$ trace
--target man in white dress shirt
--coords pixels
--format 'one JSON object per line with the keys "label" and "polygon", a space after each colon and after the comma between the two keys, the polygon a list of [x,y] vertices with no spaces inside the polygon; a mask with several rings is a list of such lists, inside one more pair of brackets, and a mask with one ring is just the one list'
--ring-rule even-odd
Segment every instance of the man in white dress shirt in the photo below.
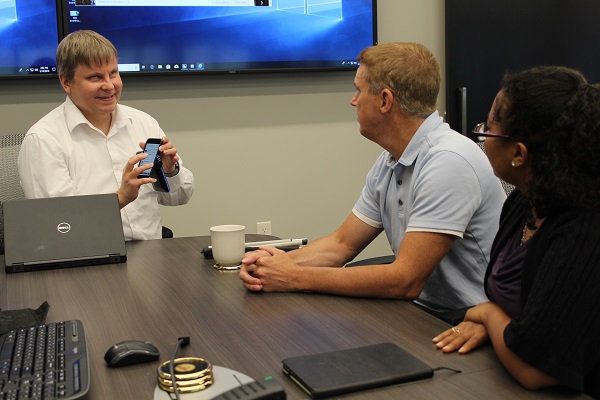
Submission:
{"label": "man in white dress shirt", "polygon": [[[144,112],[119,104],[123,85],[118,70],[118,53],[110,41],[93,31],[78,31],[70,34],[58,45],[56,58],[60,82],[67,95],[65,102],[45,116],[30,128],[22,143],[18,160],[19,173],[22,187],[27,198],[36,198],[94,194],[115,192],[118,196],[126,240],[159,239],[162,235],[162,224],[159,211],[159,204],[171,206],[186,204],[192,196],[194,188],[194,178],[192,172],[184,168],[175,148],[166,136],[156,120]],[[143,149],[147,138],[162,138],[160,149],[163,168],[171,189],[169,193],[156,191],[148,183],[154,183],[154,178],[138,178],[139,173],[153,166],[148,164],[138,168],[138,163],[147,156],[143,153],[135,154]]]}

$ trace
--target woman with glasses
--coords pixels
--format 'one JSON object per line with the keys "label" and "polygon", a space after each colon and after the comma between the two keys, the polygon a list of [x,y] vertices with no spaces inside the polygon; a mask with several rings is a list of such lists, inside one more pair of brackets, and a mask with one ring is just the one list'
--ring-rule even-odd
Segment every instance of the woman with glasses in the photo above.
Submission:
{"label": "woman with glasses", "polygon": [[600,85],[589,85],[579,72],[563,67],[537,67],[506,76],[485,123],[478,124],[474,132],[478,140],[484,140],[486,153],[496,175],[516,187],[504,204],[498,233],[495,239],[484,283],[489,301],[469,309],[463,322],[437,336],[433,341],[443,352],[467,353],[489,341],[507,370],[525,387],[533,389],[561,384],[600,398],[600,349],[595,345],[600,336]]}

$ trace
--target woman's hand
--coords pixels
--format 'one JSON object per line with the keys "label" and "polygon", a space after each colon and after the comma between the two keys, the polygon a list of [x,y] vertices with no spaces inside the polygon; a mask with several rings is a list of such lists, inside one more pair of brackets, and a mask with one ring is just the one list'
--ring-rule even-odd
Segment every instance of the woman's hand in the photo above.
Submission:
{"label": "woman's hand", "polygon": [[445,353],[456,351],[460,354],[465,354],[489,341],[489,337],[486,328],[481,324],[470,321],[463,321],[458,325],[441,333],[433,339],[437,349],[441,349]]}

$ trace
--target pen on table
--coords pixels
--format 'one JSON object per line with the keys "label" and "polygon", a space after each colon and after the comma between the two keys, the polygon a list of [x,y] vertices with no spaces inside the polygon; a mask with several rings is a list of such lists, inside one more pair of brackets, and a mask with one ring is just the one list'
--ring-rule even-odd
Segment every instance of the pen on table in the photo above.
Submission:
{"label": "pen on table", "polygon": [[[308,241],[307,237],[300,239],[283,239],[262,241],[250,242],[245,243],[246,249],[250,248],[252,249],[256,249],[260,246],[288,247],[295,246],[306,245]],[[212,246],[210,245],[205,248],[212,250]]]}
{"label": "pen on table", "polygon": [[270,240],[266,241],[250,242],[246,243],[246,250],[255,250],[259,248],[259,246],[272,246],[278,248],[282,248],[293,247],[297,246],[306,245],[308,241],[305,237],[301,239],[290,239]]}
{"label": "pen on table", "polygon": [[[257,250],[259,246],[273,246],[277,248],[284,249],[299,247],[308,243],[308,238],[302,238],[300,239],[284,239],[261,241],[253,242],[249,242],[245,243],[245,251],[250,251]],[[212,257],[212,246],[210,245],[203,248],[202,253],[208,258]]]}

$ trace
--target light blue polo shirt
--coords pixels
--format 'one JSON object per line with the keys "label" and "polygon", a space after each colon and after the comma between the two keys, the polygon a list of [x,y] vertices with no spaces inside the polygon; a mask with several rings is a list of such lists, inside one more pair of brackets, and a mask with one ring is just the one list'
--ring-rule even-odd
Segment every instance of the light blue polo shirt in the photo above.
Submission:
{"label": "light blue polo shirt", "polygon": [[384,229],[393,252],[397,254],[401,242],[406,232],[415,231],[440,232],[454,235],[458,238],[428,280],[426,285],[416,302],[437,311],[445,311],[474,305],[486,301],[483,286],[484,273],[488,263],[492,243],[497,231],[501,208],[506,196],[485,155],[473,141],[449,128],[436,111],[425,120],[412,138],[400,159],[396,161],[387,150],[381,154],[367,176],[365,186],[353,210],[357,217],[372,226]]}

